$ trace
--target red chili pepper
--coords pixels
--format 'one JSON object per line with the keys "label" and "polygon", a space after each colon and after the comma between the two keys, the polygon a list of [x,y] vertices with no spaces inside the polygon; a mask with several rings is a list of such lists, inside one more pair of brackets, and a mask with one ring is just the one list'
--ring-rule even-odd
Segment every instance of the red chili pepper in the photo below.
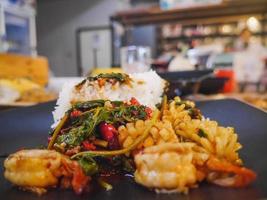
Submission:
{"label": "red chili pepper", "polygon": [[111,124],[109,124],[105,122],[101,122],[99,125],[99,129],[102,137],[103,137],[103,139],[107,141],[111,140],[114,136],[114,132],[116,135],[117,131],[113,125]]}
{"label": "red chili pepper", "polygon": [[95,150],[96,148],[96,146],[88,141],[86,140],[87,141],[83,141],[82,144],[84,149],[87,150]]}
{"label": "red chili pepper", "polygon": [[138,115],[138,111],[134,110],[136,111],[132,111],[132,113],[135,117],[136,116]]}
{"label": "red chili pepper", "polygon": [[91,180],[91,177],[86,175],[83,171],[79,164],[76,162],[74,163],[73,163],[71,167],[73,172],[72,171],[73,175],[71,182],[72,187],[76,194],[81,194],[85,189],[88,184]]}
{"label": "red chili pepper", "polygon": [[101,78],[100,78],[97,80],[98,82],[99,87],[101,87],[105,85],[106,80]]}
{"label": "red chili pepper", "polygon": [[70,115],[73,119],[74,118],[79,116],[83,113],[81,111],[77,110],[73,110]]}
{"label": "red chili pepper", "polygon": [[151,108],[147,107],[145,109],[146,115],[147,113],[148,118],[151,118],[152,116],[152,112],[153,112]]}
{"label": "red chili pepper", "polygon": [[117,131],[115,127],[111,124],[109,124],[105,122],[101,122],[99,125],[99,130],[101,134],[102,138],[108,142],[108,145],[110,149],[118,149],[119,147],[119,143],[117,135]]}
{"label": "red chili pepper", "polygon": [[130,101],[131,105],[140,105],[140,104],[136,98],[132,97]]}

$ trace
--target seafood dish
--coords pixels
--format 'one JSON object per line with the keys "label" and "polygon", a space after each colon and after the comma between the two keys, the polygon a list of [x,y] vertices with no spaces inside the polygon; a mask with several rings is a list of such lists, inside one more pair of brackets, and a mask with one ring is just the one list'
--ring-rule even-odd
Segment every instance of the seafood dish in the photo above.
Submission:
{"label": "seafood dish", "polygon": [[256,178],[256,174],[253,170],[246,168],[238,152],[242,147],[238,140],[238,135],[233,127],[223,127],[217,122],[205,117],[192,101],[183,101],[179,96],[169,100],[165,94],[169,84],[153,71],[143,73],[131,74],[116,73],[102,74],[92,77],[88,77],[79,83],[68,83],[64,85],[53,113],[54,121],[52,125],[52,130],[49,134],[47,149],[24,149],[9,155],[4,162],[4,175],[6,179],[23,190],[34,192],[41,195],[51,188],[73,189],[78,194],[85,193],[97,184],[107,190],[111,190],[112,186],[109,182],[109,177],[116,175],[131,175],[136,183],[156,192],[165,193],[176,192],[186,194],[192,189],[201,186],[201,182],[207,182],[224,187],[238,188],[249,186]]}

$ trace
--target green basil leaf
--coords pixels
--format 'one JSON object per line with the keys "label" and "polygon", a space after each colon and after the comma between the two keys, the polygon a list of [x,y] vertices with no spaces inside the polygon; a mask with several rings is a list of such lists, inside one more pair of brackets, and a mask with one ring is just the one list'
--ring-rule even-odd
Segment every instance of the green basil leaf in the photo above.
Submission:
{"label": "green basil leaf", "polygon": [[95,174],[98,173],[99,169],[98,165],[95,160],[92,157],[86,156],[83,157],[79,159],[81,160],[78,160],[79,165],[81,166],[85,174],[90,176]]}
{"label": "green basil leaf", "polygon": [[202,129],[199,129],[198,132],[198,136],[201,137],[207,138],[208,136],[206,132]]}

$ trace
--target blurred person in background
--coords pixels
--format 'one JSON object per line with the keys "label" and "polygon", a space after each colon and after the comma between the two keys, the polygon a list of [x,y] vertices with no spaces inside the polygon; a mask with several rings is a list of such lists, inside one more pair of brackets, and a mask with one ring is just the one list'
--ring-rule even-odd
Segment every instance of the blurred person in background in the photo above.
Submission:
{"label": "blurred person in background", "polygon": [[267,56],[265,59],[265,65],[260,81],[260,83],[262,87],[262,91],[261,89],[262,92],[267,92]]}
{"label": "blurred person in background", "polygon": [[168,70],[171,71],[184,71],[193,70],[195,69],[194,65],[193,65],[185,54],[185,53],[181,51],[183,50],[181,48],[177,48],[177,52],[175,56],[171,61],[168,67]]}
{"label": "blurred person in background", "polygon": [[257,85],[257,91],[260,85],[260,80],[262,77],[264,70],[264,59],[267,58],[267,49],[263,46],[259,40],[253,37],[252,38],[252,34],[248,28],[244,28],[240,33],[240,35],[235,44],[234,48],[236,52],[234,56],[234,68],[236,79],[239,84],[241,92],[242,91],[244,91],[248,85]]}
{"label": "blurred person in background", "polygon": [[251,39],[251,35],[252,35],[249,29],[247,27],[245,28],[241,31],[239,36],[238,39],[237,39],[234,47],[236,51],[241,51],[246,49],[249,45],[250,39]]}

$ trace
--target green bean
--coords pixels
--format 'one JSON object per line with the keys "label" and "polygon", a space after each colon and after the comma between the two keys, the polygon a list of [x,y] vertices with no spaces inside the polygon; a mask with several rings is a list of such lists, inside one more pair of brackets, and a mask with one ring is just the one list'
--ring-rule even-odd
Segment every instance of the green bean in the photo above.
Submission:
{"label": "green bean", "polygon": [[55,129],[55,130],[51,139],[48,145],[48,149],[50,150],[52,149],[54,144],[57,137],[60,132],[60,131],[64,125],[68,118],[68,116],[66,113],[59,123]]}

